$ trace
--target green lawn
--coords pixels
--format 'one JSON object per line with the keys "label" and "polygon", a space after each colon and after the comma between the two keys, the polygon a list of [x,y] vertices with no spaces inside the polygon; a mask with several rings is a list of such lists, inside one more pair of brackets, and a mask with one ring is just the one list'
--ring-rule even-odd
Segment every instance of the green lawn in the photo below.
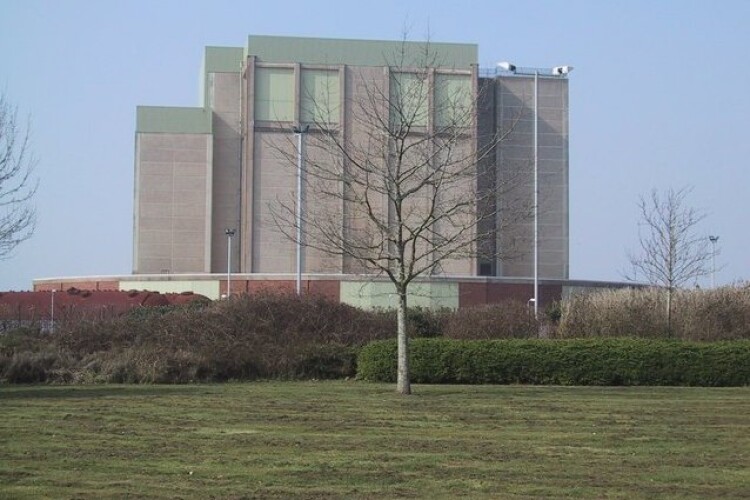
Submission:
{"label": "green lawn", "polygon": [[397,396],[393,386],[352,382],[271,382],[217,385],[169,386],[0,386],[0,498],[44,498],[158,497],[171,498],[363,497],[482,498],[545,497],[644,498],[747,498],[750,494],[750,388],[620,388],[496,386],[416,386],[414,397]]}

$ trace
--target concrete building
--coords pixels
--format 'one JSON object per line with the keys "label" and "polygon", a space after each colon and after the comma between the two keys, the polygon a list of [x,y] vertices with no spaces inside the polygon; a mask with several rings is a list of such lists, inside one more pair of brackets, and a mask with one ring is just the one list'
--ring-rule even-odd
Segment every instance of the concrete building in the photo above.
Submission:
{"label": "concrete building", "polygon": [[[203,61],[201,107],[191,108],[138,107],[137,116],[135,172],[134,274],[220,273],[227,271],[228,241],[224,230],[234,229],[232,270],[236,273],[295,273],[295,246],[271,220],[271,204],[295,190],[294,171],[278,151],[286,148],[293,155],[292,127],[313,121],[314,100],[325,94],[327,119],[352,141],[357,141],[356,104],[373,88],[387,89],[394,79],[410,75],[409,62],[428,50],[432,52],[429,73],[432,88],[424,126],[440,120],[436,104],[442,78],[456,88],[465,88],[478,109],[472,142],[501,132],[509,134],[482,167],[493,171],[483,189],[491,189],[512,170],[522,177],[512,193],[497,194],[531,202],[533,194],[532,172],[533,148],[533,78],[508,74],[488,75],[479,71],[477,45],[316,39],[250,36],[245,48],[207,47]],[[568,96],[566,78],[543,74],[539,84],[540,278],[564,279],[568,277]],[[498,222],[490,246],[513,237],[515,253],[493,259],[472,257],[452,264],[445,274],[459,276],[532,277],[532,219]],[[307,248],[303,272],[342,274],[358,272],[354,264]],[[315,203],[314,193],[305,193],[311,203]],[[401,56],[397,69],[392,60]]]}
{"label": "concrete building", "polygon": [[[295,245],[272,219],[272,206],[279,198],[296,196],[295,173],[288,160],[297,151],[292,128],[323,122],[331,125],[347,145],[366,138],[358,106],[375,92],[391,98],[415,80],[426,83],[422,102],[409,103],[420,116],[414,123],[417,134],[433,132],[447,120],[445,88],[462,96],[460,105],[471,110],[471,120],[459,146],[466,151],[490,150],[487,156],[476,154],[476,185],[467,188],[465,195],[492,194],[483,204],[477,201],[476,214],[491,213],[477,228],[485,235],[473,254],[446,263],[439,274],[426,276],[415,285],[415,304],[455,307],[495,301],[507,296],[527,300],[532,296],[533,256],[533,209],[534,76],[478,67],[478,46],[465,44],[320,39],[250,35],[244,47],[206,47],[200,77],[200,96],[197,108],[138,106],[135,142],[134,246],[132,276],[35,279],[35,289],[93,288],[145,289],[167,292],[193,291],[215,299],[227,292],[226,272],[231,268],[233,292],[250,292],[264,287],[291,288],[296,270]],[[541,306],[577,288],[599,285],[568,282],[568,79],[549,70],[538,70],[539,268]],[[392,298],[389,283],[361,275],[365,271],[350,259],[305,247],[302,268],[305,289],[363,306],[388,306]],[[302,193],[306,205],[341,214],[342,232],[350,224],[347,206],[325,206],[313,189]],[[527,217],[508,216],[520,207]],[[497,145],[487,138],[503,135]]]}

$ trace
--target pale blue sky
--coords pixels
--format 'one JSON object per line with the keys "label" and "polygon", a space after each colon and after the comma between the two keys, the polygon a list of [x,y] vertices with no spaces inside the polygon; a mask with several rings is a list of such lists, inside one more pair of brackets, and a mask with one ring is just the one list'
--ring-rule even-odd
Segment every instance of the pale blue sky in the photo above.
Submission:
{"label": "pale blue sky", "polygon": [[574,65],[570,88],[570,222],[571,278],[619,280],[637,236],[637,198],[653,188],[694,186],[691,203],[709,214],[700,231],[721,235],[718,284],[750,279],[750,138],[750,63],[750,1],[433,1],[204,1],[62,1],[0,0],[0,87],[31,121],[42,183],[36,199],[39,221],[36,235],[17,249],[12,259],[0,262],[0,290],[31,288],[32,278],[100,274],[126,274],[131,271],[134,126],[136,105],[197,105],[199,73],[204,45],[244,46],[248,34],[379,39],[400,39],[405,26],[410,27],[410,39],[423,39],[428,32],[433,41],[478,43],[482,67],[504,59],[522,66]]}

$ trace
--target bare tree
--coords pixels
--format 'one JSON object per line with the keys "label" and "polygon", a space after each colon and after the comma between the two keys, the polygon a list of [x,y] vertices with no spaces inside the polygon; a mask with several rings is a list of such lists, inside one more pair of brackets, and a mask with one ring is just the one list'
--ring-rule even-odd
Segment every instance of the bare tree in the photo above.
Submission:
{"label": "bare tree", "polygon": [[30,149],[30,140],[28,127],[24,128],[18,123],[17,110],[9,103],[4,95],[0,93],[0,259],[8,258],[15,247],[25,240],[31,237],[34,231],[36,218],[35,209],[30,202],[36,191],[38,183],[33,174],[36,162]]}
{"label": "bare tree", "polygon": [[[386,73],[355,75],[352,79],[355,89],[347,99],[347,131],[337,124],[338,102],[328,102],[324,95],[307,101],[313,109],[303,110],[311,126],[304,150],[304,192],[308,198],[299,220],[304,231],[302,245],[340,258],[345,272],[387,276],[397,295],[398,362],[397,392],[410,395],[409,348],[406,318],[409,286],[420,276],[450,273],[475,274],[473,257],[494,258],[512,251],[503,247],[498,228],[532,213],[529,195],[518,205],[509,202],[519,191],[515,181],[522,176],[507,171],[495,176],[495,151],[511,129],[477,140],[477,90],[471,70],[451,70],[441,66],[427,43],[417,56],[405,43]],[[278,229],[295,241],[298,226],[295,201],[290,197],[271,208]],[[282,152],[293,166],[296,150],[289,148]]]}
{"label": "bare tree", "polygon": [[663,287],[667,294],[667,325],[671,332],[672,306],[672,297],[674,290],[689,282],[710,272],[709,265],[712,254],[705,236],[697,234],[697,227],[706,214],[687,205],[687,198],[692,189],[686,187],[678,190],[670,189],[662,193],[653,190],[649,197],[641,197],[638,205],[640,213],[641,222],[639,234],[639,252],[630,254],[629,258],[632,270],[626,277],[634,282],[639,275],[652,284]]}

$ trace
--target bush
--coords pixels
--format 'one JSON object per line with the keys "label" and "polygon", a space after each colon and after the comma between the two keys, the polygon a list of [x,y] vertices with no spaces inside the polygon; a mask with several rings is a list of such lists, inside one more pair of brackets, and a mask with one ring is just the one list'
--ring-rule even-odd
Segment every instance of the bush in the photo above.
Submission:
{"label": "bush", "polygon": [[[355,375],[357,350],[373,341],[396,338],[395,311],[365,311],[317,297],[263,293],[210,303],[135,310],[115,318],[82,318],[61,322],[53,335],[36,328],[17,329],[0,335],[0,382],[115,382],[160,383],[211,382],[265,378],[337,378]],[[624,290],[600,295],[577,296],[564,306],[559,335],[566,337],[622,337],[632,335],[654,338],[665,336],[661,294],[647,290]],[[438,343],[419,357],[432,381],[496,382],[501,372],[508,381],[539,380],[532,383],[573,383],[543,371],[533,356],[547,360],[547,370],[561,362],[545,349],[562,349],[542,343],[503,351],[505,358],[479,347],[449,349]],[[539,326],[523,303],[509,302],[502,304],[455,311],[433,311],[418,308],[409,310],[407,319],[411,338],[444,336],[450,339],[524,339],[536,337]],[[683,338],[694,340],[750,338],[749,290],[737,288],[703,292],[680,292],[675,298],[675,330]],[[591,383],[630,383],[622,370],[610,379],[603,375]],[[583,380],[578,376],[566,375],[571,380]]]}
{"label": "bush", "polygon": [[0,363],[0,376],[7,381],[11,383],[34,383],[45,382],[50,378],[58,364],[59,357],[56,353],[49,351],[43,351],[41,352],[23,352],[19,354],[8,358]]}
{"label": "bush", "polygon": [[626,289],[576,295],[563,303],[561,320],[556,334],[562,338],[629,337],[652,338],[676,338],[684,340],[707,341],[750,339],[750,287],[725,287],[711,290],[679,290],[673,293],[672,331],[668,329],[666,313],[666,291],[661,289]]}
{"label": "bush", "polygon": [[699,341],[750,339],[750,287],[723,287],[718,289],[682,291],[677,294],[676,305],[673,321],[680,338]]}
{"label": "bush", "polygon": [[633,337],[646,338],[666,338],[668,331],[665,312],[666,304],[658,290],[624,289],[620,290],[611,290],[575,295],[563,303],[561,316],[556,335],[561,338]]}
{"label": "bush", "polygon": [[453,339],[501,339],[524,338],[537,338],[539,330],[539,324],[526,304],[518,301],[509,300],[497,304],[461,309],[457,310],[446,316],[443,328],[443,337]]}
{"label": "bush", "polygon": [[340,345],[314,345],[309,348],[300,358],[286,378],[295,379],[337,379],[356,376],[356,362],[358,349]]}
{"label": "bush", "polygon": [[[412,338],[433,338],[443,336],[444,321],[454,313],[447,309],[433,310],[421,307],[415,307],[407,309],[407,326],[409,334]],[[396,331],[395,321],[392,330],[394,336]],[[395,310],[389,314],[395,315]]]}
{"label": "bush", "polygon": [[[333,303],[322,298],[263,293],[251,296],[240,296],[206,305],[174,306],[128,313],[117,318],[65,322],[54,335],[22,334],[0,337],[0,381],[171,383],[204,382],[266,378],[341,378],[356,375],[356,350],[367,342],[395,336],[395,316],[366,312],[344,304]],[[40,358],[39,352],[50,353]]]}
{"label": "bush", "polygon": [[[411,342],[410,363],[412,381],[416,383],[598,385],[705,386],[741,386],[750,384],[750,341],[704,343],[656,340],[626,339],[569,340],[561,341],[537,340],[462,341],[423,339]],[[365,380],[384,382],[394,382],[396,377],[396,343],[392,341],[373,342],[363,348],[358,359],[358,377]]]}

